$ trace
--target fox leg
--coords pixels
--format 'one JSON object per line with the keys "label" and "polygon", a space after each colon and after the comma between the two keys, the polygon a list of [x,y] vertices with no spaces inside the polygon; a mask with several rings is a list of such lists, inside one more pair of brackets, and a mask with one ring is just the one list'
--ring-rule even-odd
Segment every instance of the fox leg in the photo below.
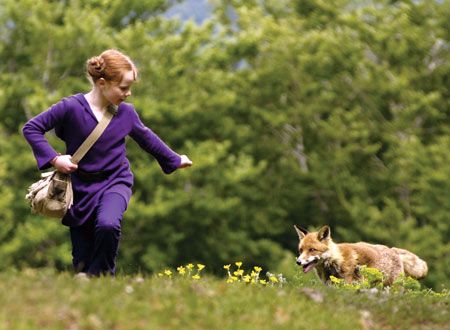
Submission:
{"label": "fox leg", "polygon": [[358,281],[359,279],[359,277],[355,276],[357,274],[350,274],[348,273],[344,275],[344,281],[349,284],[351,284],[355,281]]}

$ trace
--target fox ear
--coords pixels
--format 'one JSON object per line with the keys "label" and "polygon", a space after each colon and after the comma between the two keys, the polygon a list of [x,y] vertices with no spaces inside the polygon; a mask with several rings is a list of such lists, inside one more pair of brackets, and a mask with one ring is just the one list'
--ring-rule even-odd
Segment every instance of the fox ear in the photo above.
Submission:
{"label": "fox ear", "polygon": [[319,231],[317,235],[318,235],[319,242],[320,241],[325,240],[330,238],[331,236],[331,231],[329,226],[323,226]]}
{"label": "fox ear", "polygon": [[308,231],[300,227],[297,227],[295,224],[294,227],[298,235],[300,240],[304,238],[308,233]]}

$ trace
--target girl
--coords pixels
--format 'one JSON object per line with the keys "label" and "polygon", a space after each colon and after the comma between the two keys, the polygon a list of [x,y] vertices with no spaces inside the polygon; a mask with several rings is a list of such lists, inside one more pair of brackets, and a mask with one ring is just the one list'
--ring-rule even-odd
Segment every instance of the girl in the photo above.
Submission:
{"label": "girl", "polygon": [[[92,89],[86,94],[80,93],[63,99],[44,112],[28,121],[23,128],[23,134],[31,146],[40,171],[54,166],[58,171],[71,174],[74,196],[74,203],[63,218],[62,223],[70,228],[72,247],[73,264],[75,271],[97,276],[101,274],[115,275],[115,266],[121,232],[121,221],[132,194],[133,177],[126,154],[125,139],[128,135],[136,141],[141,148],[155,157],[164,172],[168,174],[179,168],[191,166],[193,162],[185,155],[179,155],[170,149],[159,137],[143,124],[133,106],[124,102],[131,94],[131,87],[137,76],[137,69],[129,57],[116,50],[106,50],[101,54],[88,60],[86,67],[88,76],[92,84]],[[109,125],[100,137],[78,164],[71,163],[71,157],[102,118],[106,111],[113,111],[114,115]],[[54,128],[57,136],[66,143],[66,155],[60,155],[53,149],[45,138],[44,133]]]}

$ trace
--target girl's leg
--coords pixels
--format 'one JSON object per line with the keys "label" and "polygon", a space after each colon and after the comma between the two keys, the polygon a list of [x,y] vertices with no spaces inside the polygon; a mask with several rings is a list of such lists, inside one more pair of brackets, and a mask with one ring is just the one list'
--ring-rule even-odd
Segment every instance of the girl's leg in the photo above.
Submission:
{"label": "girl's leg", "polygon": [[94,229],[92,220],[88,220],[87,222],[80,226],[76,227],[70,227],[70,233],[72,244],[72,260],[75,273],[83,272],[87,272],[90,264],[91,259],[91,255],[94,243]]}
{"label": "girl's leg", "polygon": [[94,243],[91,262],[87,272],[91,275],[99,275],[104,274],[115,275],[115,263],[118,251],[119,243],[121,235],[121,221],[124,213],[127,207],[127,202],[119,193],[107,193],[103,196],[97,211],[97,215],[94,224]]}

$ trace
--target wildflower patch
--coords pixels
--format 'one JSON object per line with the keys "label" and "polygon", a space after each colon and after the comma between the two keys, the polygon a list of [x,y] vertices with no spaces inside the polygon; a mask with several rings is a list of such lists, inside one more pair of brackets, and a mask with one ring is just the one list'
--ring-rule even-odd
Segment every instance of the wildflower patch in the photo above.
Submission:
{"label": "wildflower patch", "polygon": [[[191,278],[195,280],[197,280],[201,279],[201,272],[205,267],[205,265],[201,264],[197,264],[195,267],[193,263],[189,263],[188,265],[182,266],[177,267],[177,274],[182,277]],[[163,277],[172,278],[173,274],[172,270],[168,269],[166,269],[162,272],[158,273],[158,277]]]}
{"label": "wildflower patch", "polygon": [[[242,267],[243,263],[238,261],[233,264],[228,264],[223,266],[227,273],[226,283],[232,284],[235,283],[241,283],[264,286],[276,286],[282,287],[285,282],[286,284],[286,278],[281,274],[274,274],[267,271],[265,275],[261,275],[263,269],[259,266],[255,266],[247,271]],[[163,271],[158,273],[158,277],[168,278],[171,279],[175,276],[183,278],[189,278],[195,280],[199,280],[202,278],[201,273],[206,266],[202,264],[197,264],[189,263],[189,264],[176,267],[176,273],[170,269],[166,269]]]}

